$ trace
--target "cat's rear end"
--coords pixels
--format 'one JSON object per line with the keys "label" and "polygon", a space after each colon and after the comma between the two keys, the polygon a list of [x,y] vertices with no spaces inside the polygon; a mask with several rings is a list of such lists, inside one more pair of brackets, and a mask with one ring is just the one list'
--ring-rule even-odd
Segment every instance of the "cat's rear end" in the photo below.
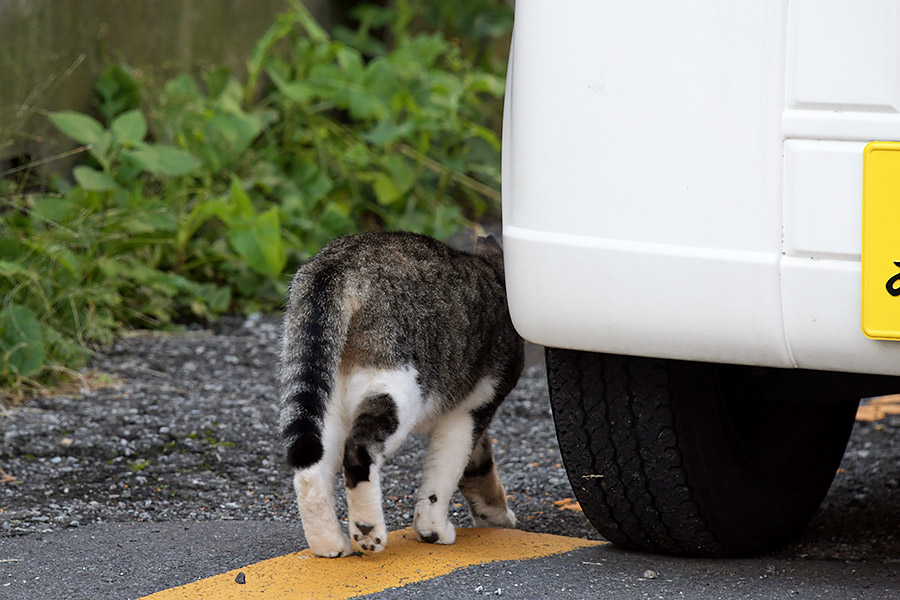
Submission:
{"label": "cat's rear end", "polygon": [[387,540],[382,510],[379,471],[384,459],[414,430],[431,435],[413,526],[420,541],[453,543],[456,531],[447,518],[448,505],[457,484],[469,502],[476,524],[512,527],[515,523],[494,463],[487,428],[498,405],[514,386],[522,369],[523,343],[512,327],[506,304],[501,251],[493,240],[479,240],[475,254],[457,251],[428,237],[406,233],[379,233],[337,238],[298,271],[293,280],[285,318],[281,368],[281,426],[307,540],[313,552],[321,556],[342,556],[352,552],[351,543],[341,530],[334,508],[333,487],[336,471],[342,467],[347,491],[350,535],[362,551],[381,551]]}

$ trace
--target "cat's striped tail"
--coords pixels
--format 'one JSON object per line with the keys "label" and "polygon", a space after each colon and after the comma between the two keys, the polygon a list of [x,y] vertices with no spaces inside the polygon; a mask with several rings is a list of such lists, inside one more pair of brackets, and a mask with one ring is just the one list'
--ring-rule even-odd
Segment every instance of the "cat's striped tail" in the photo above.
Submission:
{"label": "cat's striped tail", "polygon": [[343,297],[343,282],[333,269],[314,260],[300,269],[292,281],[284,322],[280,372],[280,424],[286,450],[286,460],[293,468],[302,469],[318,463],[323,457],[322,433],[324,416],[335,384],[336,374],[347,335],[349,316]]}

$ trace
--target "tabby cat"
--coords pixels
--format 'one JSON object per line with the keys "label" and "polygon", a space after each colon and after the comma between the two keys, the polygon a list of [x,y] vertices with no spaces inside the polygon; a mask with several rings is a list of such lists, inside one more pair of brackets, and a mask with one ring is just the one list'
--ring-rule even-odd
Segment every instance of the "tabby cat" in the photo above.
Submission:
{"label": "tabby cat", "polygon": [[476,525],[514,527],[516,521],[498,476],[487,428],[499,404],[514,387],[523,367],[523,342],[512,326],[506,302],[502,252],[494,238],[479,238],[474,253],[462,252],[423,235],[395,232],[338,237],[298,270],[292,281],[285,317],[280,370],[281,428],[307,542],[313,553],[327,558],[352,554],[353,546],[341,528],[335,512],[333,491],[336,472],[342,467],[348,506],[350,536],[358,549],[365,552],[383,551],[387,538],[382,507],[379,470],[385,460],[410,433],[428,433],[430,440],[412,526],[419,541],[452,545],[457,533],[448,518],[448,505],[457,486],[468,501]]}

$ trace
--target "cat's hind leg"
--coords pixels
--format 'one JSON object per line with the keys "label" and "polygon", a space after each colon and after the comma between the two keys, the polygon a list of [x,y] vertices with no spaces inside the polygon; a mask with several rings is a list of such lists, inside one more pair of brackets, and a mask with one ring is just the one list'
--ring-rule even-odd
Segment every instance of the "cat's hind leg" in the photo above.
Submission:
{"label": "cat's hind leg", "polygon": [[317,556],[331,558],[346,556],[352,553],[352,547],[347,536],[343,533],[334,510],[333,488],[336,472],[331,473],[324,469],[296,469],[293,481],[304,531],[310,550]]}
{"label": "cat's hind leg", "polygon": [[385,457],[395,450],[413,427],[420,411],[421,403],[415,372],[412,368],[394,371],[361,372],[353,379],[366,382],[359,386],[351,384],[351,390],[356,387],[362,388],[362,399],[355,411],[355,417],[344,447],[343,468],[347,497],[350,535],[357,547],[364,552],[379,552],[385,548],[387,536],[383,513],[380,472]]}
{"label": "cat's hind leg", "polygon": [[343,468],[347,496],[349,519],[349,529],[352,539],[362,551],[376,552],[384,549],[387,539],[383,513],[380,480],[380,468],[383,461],[385,440],[396,431],[399,426],[396,407],[392,397],[387,394],[380,394],[363,400],[345,445]]}
{"label": "cat's hind leg", "polygon": [[422,481],[414,514],[413,529],[418,540],[430,543],[453,544],[456,537],[455,527],[448,517],[448,509],[450,501],[465,467],[472,442],[472,416],[466,411],[455,411],[441,418],[432,431],[431,440],[426,458]]}
{"label": "cat's hind leg", "polygon": [[482,409],[490,404],[494,396],[494,382],[486,377],[475,388],[463,404],[444,415],[437,422],[431,432],[431,439],[424,467],[422,483],[418,494],[413,525],[414,532],[419,540],[430,543],[453,544],[456,538],[455,528],[448,518],[449,503],[456,488],[462,477],[472,451],[477,425],[475,415]]}
{"label": "cat's hind leg", "polygon": [[505,490],[499,478],[497,467],[492,455],[491,439],[485,429],[475,444],[459,485],[459,489],[467,500],[476,526],[486,526],[512,528],[517,524],[513,511],[509,509]]}
{"label": "cat's hind leg", "polygon": [[340,526],[335,510],[334,485],[340,459],[340,448],[345,434],[336,416],[326,415],[324,426],[317,432],[310,432],[306,435],[320,435],[323,449],[321,456],[317,461],[299,465],[295,470],[293,481],[305,536],[310,549],[317,556],[332,558],[346,556],[353,552],[352,545]]}

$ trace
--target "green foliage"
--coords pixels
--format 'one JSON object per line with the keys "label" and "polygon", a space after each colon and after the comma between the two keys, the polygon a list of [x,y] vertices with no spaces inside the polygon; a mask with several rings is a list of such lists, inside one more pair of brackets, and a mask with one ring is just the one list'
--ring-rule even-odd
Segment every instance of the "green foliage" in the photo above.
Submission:
{"label": "green foliage", "polygon": [[99,112],[108,123],[116,116],[127,111],[136,109],[141,106],[141,95],[139,87],[128,67],[122,64],[114,64],[106,68],[94,87]]}
{"label": "green foliage", "polygon": [[189,319],[210,319],[229,311],[275,310],[282,305],[288,274],[332,237],[350,232],[380,228],[414,230],[445,238],[469,220],[497,210],[499,197],[499,126],[503,86],[502,66],[485,47],[510,31],[512,10],[501,0],[465,0],[455,12],[449,0],[430,2],[397,1],[392,9],[364,5],[356,9],[357,28],[337,28],[334,37],[319,26],[298,1],[261,37],[249,59],[246,84],[221,67],[206,72],[199,82],[187,74],[152,87],[125,65],[112,65],[94,87],[100,119],[67,110],[47,115],[58,131],[81,147],[86,160],[72,170],[71,178],[55,179],[37,191],[0,178],[0,386],[18,386],[30,380],[45,381],[65,367],[80,367],[92,345],[109,342],[117,332],[126,327],[165,327]]}
{"label": "green foliage", "polygon": [[[330,39],[300,6],[273,25],[250,62],[250,86],[265,73],[276,87],[263,101],[281,116],[267,131],[283,152],[269,156],[270,161],[249,175],[282,197],[289,229],[306,241],[306,249],[311,252],[334,234],[372,222],[388,228],[421,230],[443,238],[463,222],[463,214],[479,217],[499,198],[499,140],[495,132],[481,124],[498,118],[503,78],[474,68],[460,56],[459,49],[437,34],[423,33],[412,35],[401,28],[402,14],[391,25],[395,46],[388,50],[364,29],[346,43]],[[362,22],[373,22],[380,9],[369,8],[361,12]],[[279,40],[289,41],[287,52],[272,52]],[[273,182],[271,169],[289,175]],[[337,230],[322,229],[322,220],[338,225]],[[248,86],[246,97],[252,96],[254,89]]]}
{"label": "green foliage", "polygon": [[[5,307],[0,314],[0,370],[0,382],[7,381],[15,377],[28,377],[37,373],[41,368],[45,360],[45,353],[40,324],[32,311],[21,305],[12,304]],[[9,269],[15,266],[3,264],[0,268]]]}

